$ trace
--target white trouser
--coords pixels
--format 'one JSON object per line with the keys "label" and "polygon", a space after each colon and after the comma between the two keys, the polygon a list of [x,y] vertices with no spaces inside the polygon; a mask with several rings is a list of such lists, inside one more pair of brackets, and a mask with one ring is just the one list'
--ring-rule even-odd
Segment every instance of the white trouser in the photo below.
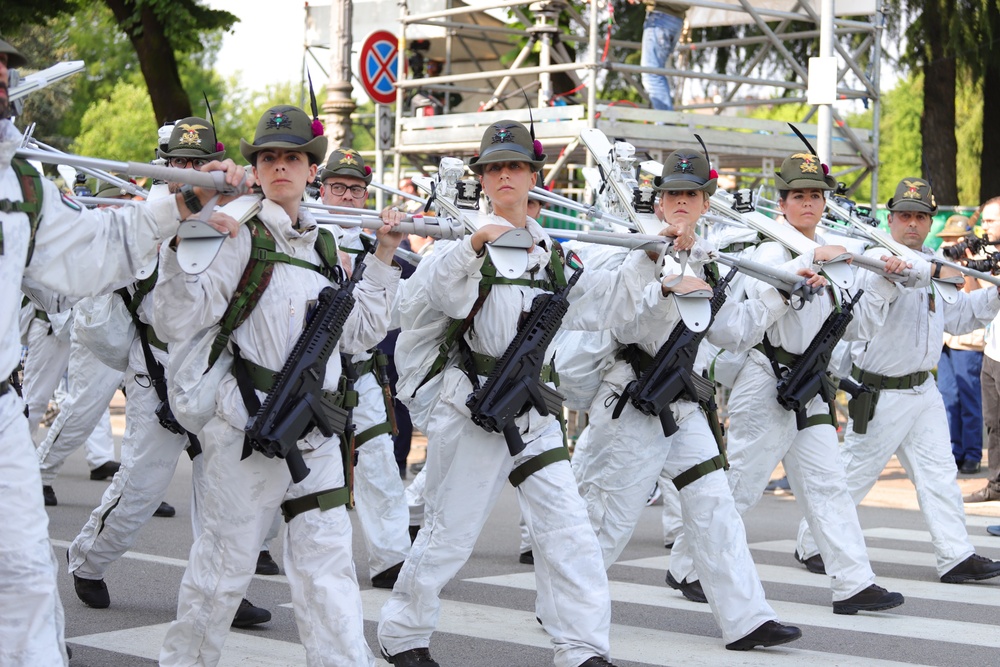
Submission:
{"label": "white trouser", "polygon": [[658,482],[663,505],[662,514],[662,520],[664,545],[669,545],[674,543],[683,530],[680,498],[679,493],[673,483],[666,469],[661,472]]}
{"label": "white trouser", "polygon": [[61,379],[66,372],[70,353],[70,342],[51,333],[51,324],[36,317],[31,320],[27,334],[28,352],[24,362],[23,383],[22,390],[24,401],[28,409],[29,428],[32,439],[36,438],[40,422]]}
{"label": "white trouser", "polygon": [[[455,406],[441,402],[429,421],[427,434],[429,441],[425,492],[425,520],[391,596],[382,609],[378,632],[380,643],[390,655],[429,645],[440,611],[440,592],[465,564],[514,464],[562,444],[560,425],[553,418],[541,418],[533,411],[517,421],[522,427],[529,418],[533,427],[525,436],[526,448],[514,459],[509,453],[502,435],[486,433]],[[537,589],[536,610],[553,642],[556,667],[576,667],[592,656],[609,657],[610,595],[599,546],[587,519],[586,508],[575,487],[575,481],[569,463],[561,460],[529,476],[516,490],[521,512],[532,534]]]}
{"label": "white trouser", "polygon": [[187,436],[173,433],[161,426],[155,412],[160,401],[147,374],[137,374],[131,367],[126,374],[126,429],[121,446],[121,467],[104,493],[100,505],[92,512],[88,521],[70,547],[69,571],[84,579],[103,579],[108,566],[123,555],[133,545],[141,529],[150,519],[164,497],[181,454],[188,443]]}
{"label": "white trouser", "polygon": [[[729,402],[730,428],[727,442],[730,465],[729,482],[739,512],[742,516],[759,501],[775,467],[782,461],[797,503],[816,536],[831,581],[832,599],[836,601],[847,599],[874,583],[875,576],[871,568],[854,504],[847,490],[844,469],[840,462],[835,428],[827,423],[797,431],[794,414],[781,408],[776,399],[776,382],[768,360],[754,349],[737,376]],[[687,556],[687,534],[678,538],[671,555],[671,571],[676,563]],[[809,404],[809,416],[828,413],[829,407],[817,397]]]}
{"label": "white trouser", "polygon": [[410,526],[422,526],[424,521],[425,506],[424,497],[424,491],[426,480],[426,464],[417,474],[409,485],[405,488],[404,495],[408,508]]}
{"label": "white trouser", "polygon": [[[168,629],[160,655],[161,667],[209,667],[217,664],[232,621],[255,570],[259,548],[282,501],[312,493],[344,486],[344,472],[338,438],[334,437],[303,456],[310,472],[300,484],[292,483],[285,462],[255,452],[242,461],[244,434],[216,415],[201,432],[205,481],[201,505],[203,531],[194,544],[180,587],[177,620]],[[285,525],[283,565],[290,587],[299,634],[309,667],[374,667],[374,657],[365,641],[361,599],[353,564],[351,524],[344,505],[326,511],[312,510],[300,514]]]}
{"label": "white trouser", "polygon": [[[71,333],[71,350],[68,367],[68,395],[60,406],[60,412],[49,430],[45,440],[37,447],[43,485],[52,485],[67,457],[86,442],[88,451],[87,462],[92,470],[114,459],[114,446],[107,407],[123,379],[124,373],[106,366],[84,346],[76,341],[75,335]],[[99,448],[97,452],[92,451],[92,447]]]}
{"label": "white trouser", "polygon": [[[355,507],[369,556],[369,570],[372,577],[404,561],[410,551],[409,516],[403,485],[395,458],[393,441],[390,434],[381,434],[363,443],[357,450],[357,465],[354,470]],[[360,434],[370,427],[387,422],[383,390],[373,373],[366,373],[356,380],[355,387],[359,395],[359,404],[353,411],[355,433]]]}
{"label": "white trouser", "polygon": [[[191,522],[193,538],[197,540],[203,531],[200,508],[206,491],[206,485],[204,471],[204,455],[199,455],[191,460],[192,470]],[[260,546],[260,550],[270,550],[272,541],[279,535],[283,521],[281,510],[276,510],[271,520],[270,525]]]}
{"label": "white trouser", "polygon": [[49,667],[69,664],[64,649],[64,620],[56,580],[57,562],[49,542],[48,519],[43,502],[37,460],[23,412],[23,403],[14,391],[8,390],[0,399],[0,494],[5,504],[4,528],[0,533],[0,664],[6,667],[34,666]]}
{"label": "white trouser", "polygon": [[[587,445],[583,453],[576,451],[572,463],[603,553],[606,568],[614,563],[626,545],[638,521],[653,486],[663,470],[672,479],[691,468],[718,455],[719,449],[705,418],[697,404],[680,400],[671,407],[679,430],[670,438],[664,437],[659,418],[646,416],[628,404],[618,419],[612,419],[614,395],[620,395],[623,385],[605,381],[592,404]],[[723,471],[717,470],[686,485],[679,493],[684,532],[689,538],[691,552],[711,609],[727,643],[740,639],[777,615],[767,602],[748,547],[743,523],[737,511]],[[634,377],[628,368],[627,379]]]}
{"label": "white trouser", "polygon": [[[932,376],[921,385],[911,390],[884,390],[880,392],[874,418],[869,422],[866,435],[859,435],[853,431],[853,422],[849,421],[844,444],[841,450],[841,460],[846,472],[847,489],[856,504],[861,502],[872,487],[892,455],[896,455],[916,489],[919,506],[927,523],[935,551],[937,572],[940,577],[975,552],[967,531],[961,491],[956,480],[957,471],[951,450],[950,437],[943,400]],[[804,520],[799,527],[798,551],[805,557],[820,553]]]}

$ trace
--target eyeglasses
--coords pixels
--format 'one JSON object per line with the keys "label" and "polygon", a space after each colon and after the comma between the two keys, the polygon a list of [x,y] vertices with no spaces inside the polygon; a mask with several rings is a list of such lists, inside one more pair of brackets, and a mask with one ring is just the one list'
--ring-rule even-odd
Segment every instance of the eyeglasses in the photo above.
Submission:
{"label": "eyeglasses", "polygon": [[353,198],[360,198],[364,196],[367,190],[366,186],[355,185],[349,186],[342,183],[325,183],[326,186],[333,195],[338,196],[343,196],[349,189]]}
{"label": "eyeglasses", "polygon": [[183,169],[188,167],[189,164],[196,169],[199,169],[209,162],[209,160],[200,158],[172,157],[168,160],[171,167]]}

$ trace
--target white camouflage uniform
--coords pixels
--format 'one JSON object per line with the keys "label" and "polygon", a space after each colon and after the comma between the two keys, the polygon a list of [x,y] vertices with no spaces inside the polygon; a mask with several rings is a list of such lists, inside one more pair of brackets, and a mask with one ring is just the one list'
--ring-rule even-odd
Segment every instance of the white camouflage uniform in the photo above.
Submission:
{"label": "white camouflage uniform", "polygon": [[[63,202],[55,185],[43,178],[41,218],[31,264],[25,267],[30,230],[25,213],[0,213],[5,250],[0,257],[0,304],[2,345],[0,349],[0,376],[8,376],[18,364],[20,352],[18,318],[21,302],[22,277],[31,278],[58,293],[79,296],[100,293],[133,281],[136,271],[154,258],[161,233],[172,234],[176,228],[175,219],[165,215],[162,208],[150,207],[145,211],[84,211]],[[56,561],[49,542],[47,516],[43,504],[39,469],[21,399],[11,390],[0,396],[0,490],[8,509],[0,542],[0,665],[61,665],[67,663],[63,640],[63,614],[56,586]],[[22,189],[9,163],[22,138],[10,120],[0,120],[0,199],[22,201]]]}
{"label": "white camouflage uniform", "polygon": [[[556,419],[533,410],[516,420],[527,448],[512,458],[501,434],[488,433],[472,422],[465,402],[472,389],[469,378],[453,363],[414,396],[412,392],[428,370],[415,348],[431,343],[434,358],[439,340],[430,339],[422,328],[429,320],[438,337],[452,318],[465,318],[478,298],[483,257],[477,257],[467,236],[463,241],[435,243],[435,252],[424,259],[407,282],[401,303],[419,312],[401,312],[403,330],[397,342],[396,359],[400,372],[399,397],[409,405],[415,425],[428,435],[424,522],[389,600],[381,611],[378,635],[382,648],[391,655],[428,646],[440,611],[439,591],[453,578],[469,557],[478,536],[513,467],[563,444],[560,426]],[[536,610],[554,644],[556,667],[575,667],[592,656],[609,656],[610,600],[602,556],[568,462],[560,460],[537,471],[516,487],[520,508],[532,536],[537,587]],[[568,326],[598,329],[632,318],[644,285],[655,278],[653,263],[642,253],[635,253],[618,272],[585,271],[570,296],[570,309],[563,323]],[[494,284],[465,339],[474,352],[500,358],[514,337],[522,314],[529,310],[538,288]],[[551,242],[538,224],[529,219],[526,225],[535,242],[524,277],[542,277],[549,264]],[[413,408],[422,401],[431,401],[431,410]],[[510,224],[495,215],[494,224]]]}
{"label": "white camouflage uniform", "polygon": [[[234,377],[230,374],[218,386],[216,413],[201,432],[206,482],[201,504],[203,532],[195,541],[180,589],[177,620],[169,627],[160,656],[161,666],[217,664],[231,623],[255,569],[259,548],[280,502],[346,485],[339,436],[325,438],[315,428],[298,443],[310,472],[301,483],[292,483],[285,462],[255,453],[241,461],[248,414]],[[365,640],[360,595],[353,563],[351,529],[345,506],[322,511],[305,511],[284,525],[284,569],[289,581],[298,628],[310,667],[373,665],[375,660]],[[244,226],[236,239],[228,239],[209,268],[194,277],[181,272],[174,250],[165,245],[161,254],[159,282],[153,293],[156,331],[165,342],[181,341],[221,320],[251,254],[250,230]],[[233,332],[231,339],[246,360],[272,370],[280,370],[303,329],[309,305],[330,282],[318,272],[276,262],[269,285],[247,320]],[[345,325],[339,349],[351,354],[366,351],[384,337],[400,271],[368,257],[366,274],[353,293],[357,303]],[[321,262],[314,245],[319,231],[308,211],[301,210],[298,231],[281,207],[266,199],[258,216],[273,234],[278,251],[317,265]],[[326,368],[325,389],[336,391],[341,372],[340,356],[333,353]]]}
{"label": "white camouflage uniform", "polygon": [[[730,469],[727,475],[740,516],[757,504],[777,463],[782,462],[795,498],[809,523],[818,530],[823,556],[831,582],[833,601],[849,599],[875,582],[854,504],[847,492],[844,470],[839,461],[835,426],[823,423],[797,431],[795,414],[782,408],[776,400],[776,379],[770,361],[759,350],[751,350],[738,374],[729,401],[730,427],[727,440]],[[834,308],[828,290],[797,310],[788,308],[778,320],[738,342],[744,348],[760,340],[765,332],[773,345],[793,354],[802,354]],[[854,317],[844,338],[867,340],[883,322],[894,286],[883,278],[868,280],[869,272],[861,272],[867,290],[854,309]],[[794,272],[802,268],[814,268],[811,251],[792,260],[791,254],[776,242],[765,242],[753,254],[752,260]],[[676,578],[697,579],[688,544],[689,536],[683,533],[673,545],[670,570]],[[748,277],[744,283],[748,300],[776,298],[776,288]],[[808,416],[829,414],[829,406],[818,395],[808,404]],[[720,324],[712,330],[724,335],[728,329]],[[733,349],[734,342],[722,346]]]}
{"label": "white camouflage uniform", "polygon": [[[870,342],[854,342],[850,348],[853,364],[864,371],[890,377],[900,377],[923,371],[929,372],[923,384],[909,389],[882,389],[866,434],[856,434],[849,420],[840,459],[846,472],[847,489],[855,503],[860,503],[874,484],[892,455],[896,455],[916,488],[920,508],[928,525],[935,552],[938,575],[943,575],[975,552],[967,532],[961,491],[956,480],[957,470],[952,452],[944,404],[931,371],[937,364],[942,351],[941,343],[943,332],[960,335],[985,326],[1000,312],[1000,301],[994,288],[958,293],[958,301],[952,305],[933,297],[934,287],[896,288],[885,324]],[[798,551],[805,559],[820,552],[804,520],[799,527]]]}

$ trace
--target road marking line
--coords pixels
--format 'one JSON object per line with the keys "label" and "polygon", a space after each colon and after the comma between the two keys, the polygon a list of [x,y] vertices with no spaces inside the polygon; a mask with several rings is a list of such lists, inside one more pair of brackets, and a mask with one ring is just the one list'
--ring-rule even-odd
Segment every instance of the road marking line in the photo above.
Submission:
{"label": "road marking line", "polygon": [[[265,638],[252,634],[237,632],[229,632],[218,667],[244,667],[249,664],[258,667],[287,667],[306,664],[305,650],[301,644]],[[76,637],[66,639],[71,644],[78,644],[116,653],[157,660],[169,623],[165,623]]]}
{"label": "road marking line", "polygon": [[[991,606],[1000,606],[1000,599],[996,584],[990,582],[974,583],[960,585],[940,583],[937,579],[923,581],[879,576],[876,583],[890,590],[899,591],[907,598],[924,599],[963,604],[973,604]],[[802,566],[796,564],[788,567],[763,564],[757,564],[758,575],[763,582],[828,589],[830,584],[828,577],[811,573]],[[616,565],[656,570],[664,574],[669,564],[669,556],[655,557],[616,562]]]}
{"label": "road marking line", "polygon": [[[783,622],[848,631],[921,639],[934,638],[938,641],[967,645],[1000,648],[1000,634],[993,625],[903,615],[895,611],[867,613],[851,616],[833,614],[832,607],[768,600]],[[708,605],[687,601],[677,593],[661,587],[610,581],[612,602],[640,604],[692,612],[711,613]],[[518,573],[465,580],[477,583],[491,584],[524,590],[535,590],[534,573]],[[672,664],[681,664],[681,660],[672,660]]]}
{"label": "road marking line", "polygon": [[[925,530],[916,530],[887,527],[877,527],[863,530],[865,536],[874,538],[913,541],[931,545],[931,534]],[[969,536],[970,542],[978,549],[997,549],[1000,558],[1000,541],[996,537],[981,531],[983,534],[973,531]]]}

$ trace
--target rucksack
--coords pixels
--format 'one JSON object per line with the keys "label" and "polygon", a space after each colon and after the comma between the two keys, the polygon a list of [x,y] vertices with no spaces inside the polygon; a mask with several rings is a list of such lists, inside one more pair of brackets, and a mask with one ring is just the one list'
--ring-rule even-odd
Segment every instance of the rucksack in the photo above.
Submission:
{"label": "rucksack", "polygon": [[[33,254],[36,234],[40,221],[41,207],[42,177],[36,169],[24,159],[14,158],[11,162],[11,167],[17,174],[22,193],[22,201],[15,202],[8,199],[0,200],[0,212],[21,212],[27,214],[30,227],[29,243],[25,262],[26,266],[30,264]],[[2,224],[0,224],[0,255],[4,254],[4,245]]]}

